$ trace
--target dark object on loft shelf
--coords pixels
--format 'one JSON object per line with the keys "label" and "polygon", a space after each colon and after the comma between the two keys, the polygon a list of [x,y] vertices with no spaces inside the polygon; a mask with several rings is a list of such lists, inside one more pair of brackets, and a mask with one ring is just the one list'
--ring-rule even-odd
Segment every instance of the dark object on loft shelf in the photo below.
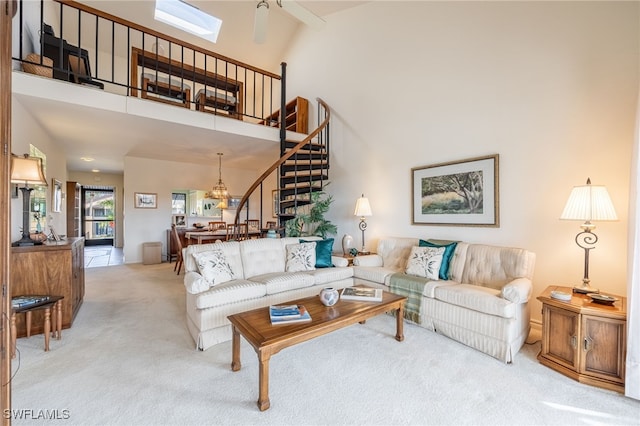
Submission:
{"label": "dark object on loft shelf", "polygon": [[[92,80],[88,53],[86,49],[81,49],[68,43],[64,39],[58,38],[50,34],[44,33],[42,36],[42,45],[44,56],[48,57],[52,59],[54,68],[53,73],[54,78],[75,83],[93,86],[104,90],[104,83]],[[62,56],[59,50],[62,48]]]}

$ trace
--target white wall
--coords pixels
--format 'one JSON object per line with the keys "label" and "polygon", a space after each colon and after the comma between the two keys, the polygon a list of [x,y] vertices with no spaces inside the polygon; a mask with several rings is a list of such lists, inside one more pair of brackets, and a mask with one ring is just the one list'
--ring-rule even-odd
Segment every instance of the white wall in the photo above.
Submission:
{"label": "white wall", "polygon": [[[528,248],[537,253],[533,299],[549,285],[576,285],[583,276],[583,252],[574,242],[580,223],[558,220],[572,186],[586,183],[586,178],[608,187],[620,220],[598,224],[599,243],[591,253],[591,276],[593,285],[608,293],[626,295],[627,212],[631,151],[639,76],[639,2],[392,2],[376,1],[329,16],[324,30],[303,32],[288,54],[288,93],[325,100],[332,107],[330,191],[336,199],[327,217],[339,226],[335,249],[346,232],[360,244],[359,220],[353,216],[355,202],[362,192],[369,197],[373,212],[366,235],[368,249],[375,249],[375,238],[386,235],[452,239]],[[500,157],[500,228],[411,225],[411,168],[498,153]],[[540,304],[534,299],[532,317],[540,320]]]}
{"label": "white wall", "polygon": [[[218,181],[218,165],[206,166],[184,163],[154,160],[134,157],[125,157],[124,164],[124,257],[126,263],[138,263],[142,261],[142,247],[144,242],[162,242],[163,259],[166,254],[167,229],[170,229],[172,216],[171,209],[171,191],[177,189],[209,189]],[[258,176],[257,172],[253,170],[236,169],[225,167],[223,162],[222,179],[232,195],[242,195]],[[142,209],[134,208],[134,192],[157,193],[157,209]],[[250,218],[259,218],[259,196],[257,192],[250,200]],[[230,222],[234,220],[230,210],[224,213],[223,220]]]}
{"label": "white wall", "polygon": [[[52,179],[56,179],[63,183],[63,191],[66,184],[67,176],[65,156],[50,137],[38,123],[37,119],[12,96],[12,153],[19,156],[29,153],[29,144],[33,145],[46,155],[45,177],[48,184],[46,192],[47,208],[46,227],[41,230],[49,235],[49,226],[53,226],[58,234],[66,234],[66,216],[65,199],[59,213],[51,212]],[[21,239],[23,194],[19,191],[18,199],[11,199],[11,241]]]}

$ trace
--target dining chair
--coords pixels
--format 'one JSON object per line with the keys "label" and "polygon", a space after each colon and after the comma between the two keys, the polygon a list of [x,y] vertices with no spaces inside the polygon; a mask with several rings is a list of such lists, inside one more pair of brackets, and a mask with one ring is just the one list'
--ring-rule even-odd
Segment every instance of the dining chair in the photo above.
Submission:
{"label": "dining chair", "polygon": [[249,219],[245,221],[245,222],[248,228],[253,229],[259,229],[260,225],[260,220],[254,219]]}
{"label": "dining chair", "polygon": [[222,221],[211,221],[209,222],[208,223],[208,227],[210,231],[223,230],[227,228],[227,226],[226,222]]}
{"label": "dining chair", "polygon": [[177,250],[177,256],[176,263],[174,266],[174,270],[175,272],[177,267],[177,275],[179,275],[183,264],[182,249],[183,249],[181,241],[177,231],[176,224],[171,224],[172,231],[171,231],[175,242]]}
{"label": "dining chair", "polygon": [[237,225],[235,224],[227,224],[227,241],[235,240],[236,241],[241,241],[247,239],[247,233],[248,229],[246,223],[242,223]]}
{"label": "dining chair", "polygon": [[[248,238],[258,238],[260,235],[260,220],[254,219],[247,219],[245,222],[247,229],[248,233],[246,231],[247,237]],[[253,233],[249,236],[248,231]]]}

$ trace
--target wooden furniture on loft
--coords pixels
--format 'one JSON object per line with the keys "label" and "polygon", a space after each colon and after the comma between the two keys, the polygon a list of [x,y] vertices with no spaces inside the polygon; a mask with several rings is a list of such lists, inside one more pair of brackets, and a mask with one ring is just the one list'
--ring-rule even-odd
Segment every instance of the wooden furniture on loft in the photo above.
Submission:
{"label": "wooden furniture on loft", "polygon": [[66,208],[67,218],[66,233],[67,237],[81,237],[81,199],[80,185],[76,182],[68,182],[66,184]]}
{"label": "wooden furniture on loft", "polygon": [[47,33],[46,29],[41,38],[44,56],[53,60],[53,77],[57,79],[63,80],[98,88],[104,90],[104,84],[98,81],[92,79],[88,51],[69,44],[66,40]]}
{"label": "wooden furniture on loft", "polygon": [[[178,81],[178,85],[173,84],[179,93],[182,85],[193,83],[193,92],[189,93],[186,101],[190,102],[190,93],[196,92],[195,83],[203,87],[197,91],[194,100],[197,111],[209,112],[242,120],[244,112],[243,102],[244,98],[244,83],[224,76],[147,51],[132,46],[131,55],[131,96],[138,96],[137,86],[140,66],[142,75],[150,73],[157,77],[159,85],[161,75],[165,80],[163,84],[169,85],[169,80]],[[152,99],[166,103],[175,104],[175,101],[156,97]],[[141,97],[145,97],[147,87],[142,80]],[[189,109],[191,105],[183,105]]]}
{"label": "wooden furniture on loft", "polygon": [[190,107],[191,87],[173,78],[166,78],[161,75],[157,76],[151,73],[143,73],[142,80],[141,97],[159,102],[176,105],[177,104],[189,109]]}
{"label": "wooden furniture on loft", "polygon": [[[85,287],[84,264],[84,238],[68,238],[59,242],[46,242],[42,245],[17,247],[11,247],[11,295],[59,295],[64,297],[62,311],[62,328],[70,328],[83,302]],[[35,323],[33,334],[44,333],[44,311],[37,311],[33,313]],[[26,325],[23,318],[19,316],[16,320],[17,337],[26,336]]]}
{"label": "wooden furniture on loft", "polygon": [[[572,287],[549,286],[537,299],[542,302],[542,346],[538,358],[541,363],[579,382],[624,393],[626,342],[627,301],[625,297],[615,296],[618,300],[612,305],[600,304],[592,301],[590,296],[578,293],[572,293]],[[571,301],[563,301],[550,297],[553,290],[571,294]]]}
{"label": "wooden furniture on loft", "polygon": [[43,326],[44,332],[44,350],[49,352],[49,346],[51,330],[53,324],[53,333],[57,340],[61,340],[62,322],[62,296],[49,296],[46,300],[30,305],[13,308],[11,318],[11,357],[15,359],[16,347],[16,334],[17,336],[16,319],[18,313],[25,313],[26,331],[26,336],[28,339],[31,335],[32,314],[36,311],[43,311],[44,315],[44,322]]}
{"label": "wooden furniture on loft", "polygon": [[231,117],[239,120],[243,120],[242,109],[242,99],[227,93],[233,93],[237,91],[237,86],[240,85],[240,96],[242,96],[242,84],[234,80],[228,80],[225,82],[216,82],[215,85],[223,91],[218,90],[200,89],[196,94],[194,98],[194,102],[198,111],[230,116]]}
{"label": "wooden furniture on loft", "polygon": [[[308,100],[301,97],[297,97],[286,104],[285,109],[286,130],[294,131],[298,133],[308,134]],[[280,111],[278,110],[259,122],[260,124],[278,128],[280,127]]]}

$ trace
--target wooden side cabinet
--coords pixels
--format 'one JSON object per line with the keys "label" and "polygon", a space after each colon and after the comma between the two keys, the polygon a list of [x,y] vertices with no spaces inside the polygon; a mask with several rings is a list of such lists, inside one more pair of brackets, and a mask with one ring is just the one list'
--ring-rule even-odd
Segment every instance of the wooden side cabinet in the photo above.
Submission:
{"label": "wooden side cabinet", "polygon": [[[626,297],[613,295],[618,299],[612,306],[593,302],[591,298],[585,294],[573,293],[570,287],[549,286],[538,298],[542,303],[542,347],[537,359],[543,364],[580,382],[624,393],[626,342]],[[551,291],[560,291],[573,294],[570,302],[551,298]]]}
{"label": "wooden side cabinet", "polygon": [[[49,295],[64,296],[63,302],[62,324],[63,328],[70,328],[83,302],[85,287],[84,262],[84,238],[68,238],[58,243],[50,242],[37,246],[11,247],[11,296],[24,295]],[[32,334],[43,333],[44,311],[34,311],[32,322]],[[26,336],[26,327],[23,315],[19,315],[16,320],[17,332],[17,337]]]}

